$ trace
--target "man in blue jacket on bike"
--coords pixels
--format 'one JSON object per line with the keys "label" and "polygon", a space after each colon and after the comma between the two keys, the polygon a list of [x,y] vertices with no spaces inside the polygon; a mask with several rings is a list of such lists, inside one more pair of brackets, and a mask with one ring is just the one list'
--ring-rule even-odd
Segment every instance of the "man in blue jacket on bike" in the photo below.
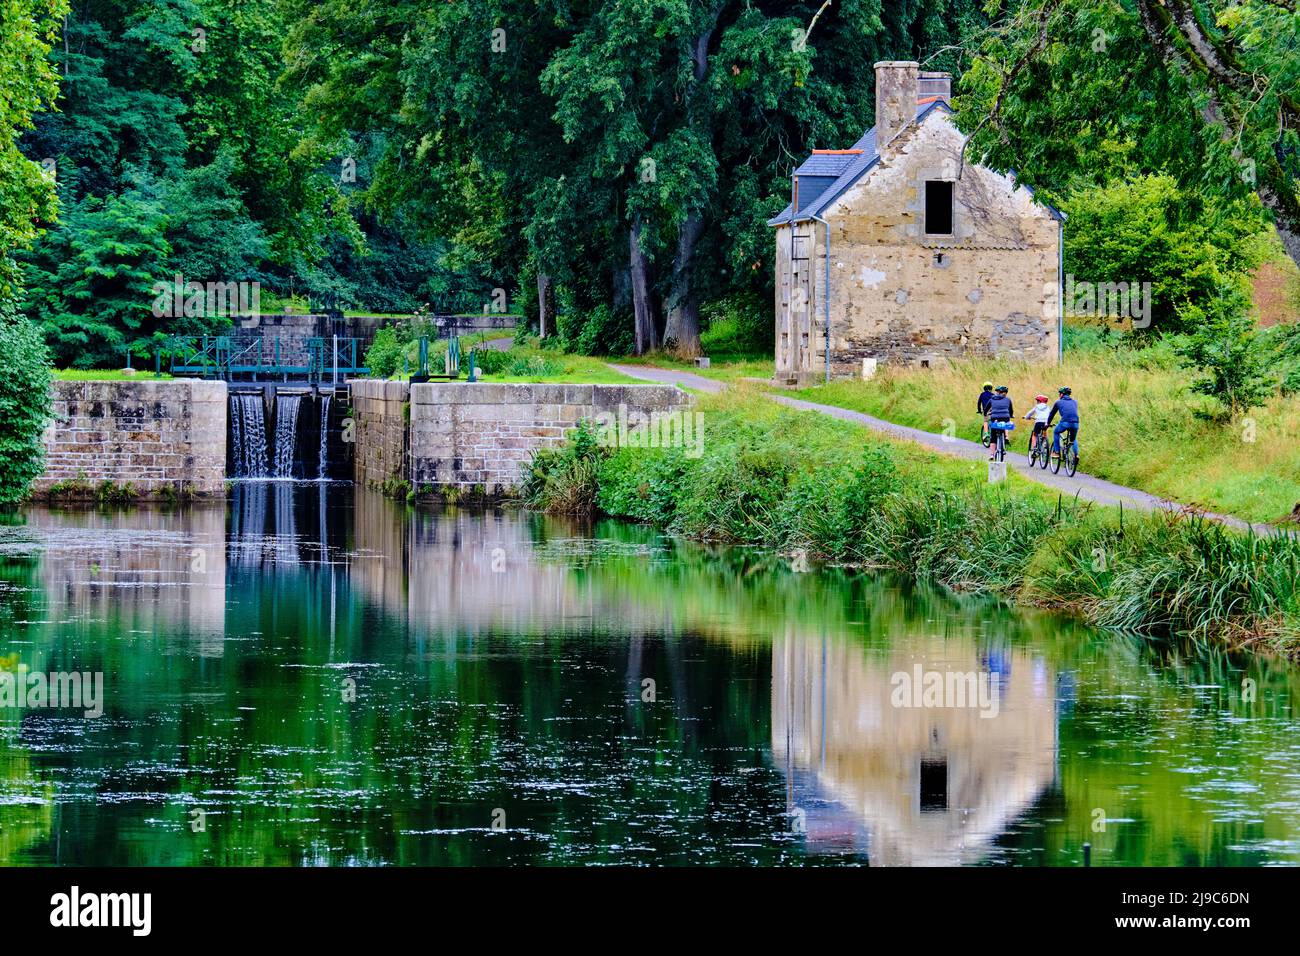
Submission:
{"label": "man in blue jacket on bike", "polygon": [[[987,416],[991,427],[994,422],[1005,424],[1009,423],[1014,416],[1013,404],[1008,394],[1008,386],[1000,385],[987,405]],[[990,461],[994,460],[997,450],[996,435],[994,435],[992,445],[994,454],[990,455]]]}
{"label": "man in blue jacket on bike", "polygon": [[1076,447],[1080,421],[1077,402],[1072,396],[1070,387],[1061,387],[1058,391],[1059,397],[1050,410],[1047,424],[1050,428],[1053,421],[1059,414],[1060,420],[1053,432],[1053,456],[1059,456],[1061,449],[1060,436],[1063,431],[1072,431]]}

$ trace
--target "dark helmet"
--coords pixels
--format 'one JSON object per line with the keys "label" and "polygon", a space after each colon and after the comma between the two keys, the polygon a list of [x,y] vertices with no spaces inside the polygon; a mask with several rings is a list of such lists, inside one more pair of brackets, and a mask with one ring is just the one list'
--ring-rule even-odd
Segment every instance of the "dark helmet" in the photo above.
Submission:
{"label": "dark helmet", "polygon": [[1008,387],[1005,385],[999,385],[996,390],[999,393],[1005,394],[1009,391]]}
{"label": "dark helmet", "polygon": [[1067,396],[1071,394],[1071,388],[1067,386],[1063,386],[1058,389],[1058,393],[1063,396]]}

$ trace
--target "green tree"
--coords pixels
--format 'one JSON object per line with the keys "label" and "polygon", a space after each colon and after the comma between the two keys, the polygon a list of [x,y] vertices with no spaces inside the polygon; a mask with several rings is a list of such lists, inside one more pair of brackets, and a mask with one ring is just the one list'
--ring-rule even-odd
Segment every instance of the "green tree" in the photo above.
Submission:
{"label": "green tree", "polygon": [[50,390],[49,356],[38,330],[28,321],[0,310],[0,356],[4,357],[0,377],[0,504],[11,504],[23,498],[33,480],[43,472],[43,432],[49,420]]}
{"label": "green tree", "polygon": [[1174,349],[1185,367],[1200,370],[1207,374],[1191,383],[1192,390],[1215,398],[1229,418],[1234,419],[1252,408],[1263,404],[1275,393],[1277,382],[1272,370],[1273,358],[1250,312],[1250,301],[1238,287],[1223,287],[1214,300],[1204,306],[1194,305],[1184,310],[1191,332],[1173,338]]}
{"label": "green tree", "polygon": [[1097,283],[1151,283],[1151,328],[1156,331],[1175,331],[1184,324],[1182,315],[1189,306],[1204,306],[1218,297],[1223,284],[1243,286],[1254,252],[1251,240],[1262,226],[1257,205],[1244,200],[1230,201],[1180,188],[1171,175],[1144,175],[1102,186],[1090,186],[1071,191],[1067,204],[1069,220],[1065,235],[1065,272],[1076,280]]}
{"label": "green tree", "polygon": [[160,200],[140,189],[102,200],[91,196],[67,206],[59,223],[24,263],[25,311],[44,329],[59,366],[90,368],[121,365],[127,351],[145,355],[163,333],[201,330],[183,328],[179,323],[154,315],[154,283],[169,279],[167,232],[168,220]]}
{"label": "green tree", "polygon": [[1089,0],[1018,0],[990,7],[997,14],[992,28],[983,34],[962,84],[959,122],[972,133],[971,155],[1020,172],[1023,181],[1058,198],[1081,178],[1104,184],[1116,174],[1171,173],[1185,190],[1206,190],[1230,199],[1253,195],[1271,215],[1289,255],[1300,263],[1300,103],[1295,92],[1300,88],[1300,20],[1293,0],[1120,0],[1099,4]]}
{"label": "green tree", "polygon": [[[330,143],[362,130],[387,130],[387,153],[366,193],[376,203],[401,204],[498,273],[535,280],[541,315],[551,294],[580,313],[560,323],[568,344],[576,343],[587,320],[609,329],[611,316],[631,324],[638,351],[671,341],[689,352],[698,343],[701,303],[736,290],[771,295],[770,233],[763,224],[788,201],[790,170],[808,148],[851,144],[871,122],[873,59],[941,51],[982,19],[975,0],[884,5],[878,0],[846,0],[835,5],[717,0],[651,0],[539,4],[528,0],[465,0],[429,5],[409,0],[372,8],[331,0],[299,5],[289,40],[290,80],[302,90],[304,114],[313,118],[311,142]],[[946,51],[928,64],[943,69],[956,63]]]}
{"label": "green tree", "polygon": [[0,306],[17,297],[17,270],[10,253],[31,243],[38,236],[41,223],[53,220],[57,201],[52,181],[40,164],[25,157],[16,145],[19,136],[32,126],[36,114],[55,100],[58,78],[47,56],[58,32],[59,24],[67,5],[59,0],[3,0],[0,4]]}

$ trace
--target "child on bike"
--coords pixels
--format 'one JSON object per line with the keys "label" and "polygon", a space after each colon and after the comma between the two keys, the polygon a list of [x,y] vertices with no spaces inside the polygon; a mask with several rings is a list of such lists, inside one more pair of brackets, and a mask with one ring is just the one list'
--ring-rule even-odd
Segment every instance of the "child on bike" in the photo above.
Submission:
{"label": "child on bike", "polygon": [[1034,427],[1029,439],[1030,448],[1033,449],[1034,445],[1040,434],[1046,431],[1050,409],[1047,396],[1040,394],[1035,397],[1036,405],[1024,416],[1025,420],[1034,419]]}

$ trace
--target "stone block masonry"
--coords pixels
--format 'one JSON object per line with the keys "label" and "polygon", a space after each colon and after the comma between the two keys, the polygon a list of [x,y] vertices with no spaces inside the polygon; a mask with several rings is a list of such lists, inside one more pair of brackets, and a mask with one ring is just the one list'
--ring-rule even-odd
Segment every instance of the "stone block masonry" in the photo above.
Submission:
{"label": "stone block masonry", "polygon": [[585,419],[594,421],[600,415],[635,417],[687,409],[693,401],[687,393],[668,385],[596,385],[533,383],[430,383],[410,387],[410,479],[417,488],[440,486],[480,487],[490,495],[508,494],[518,487],[528,462],[538,450],[563,445],[569,432]]}
{"label": "stone block masonry", "polygon": [[410,416],[408,403],[409,387],[403,382],[362,379],[349,381],[352,410],[353,437],[355,441],[354,476],[357,484],[376,489],[391,488],[394,482],[409,481],[408,440]]}
{"label": "stone block masonry", "polygon": [[51,386],[54,420],[45,432],[46,471],[32,489],[37,496],[54,492],[70,496],[90,494],[107,481],[121,494],[220,496],[225,492],[227,425],[227,386],[222,382],[178,379],[174,380],[104,381],[57,381]]}

